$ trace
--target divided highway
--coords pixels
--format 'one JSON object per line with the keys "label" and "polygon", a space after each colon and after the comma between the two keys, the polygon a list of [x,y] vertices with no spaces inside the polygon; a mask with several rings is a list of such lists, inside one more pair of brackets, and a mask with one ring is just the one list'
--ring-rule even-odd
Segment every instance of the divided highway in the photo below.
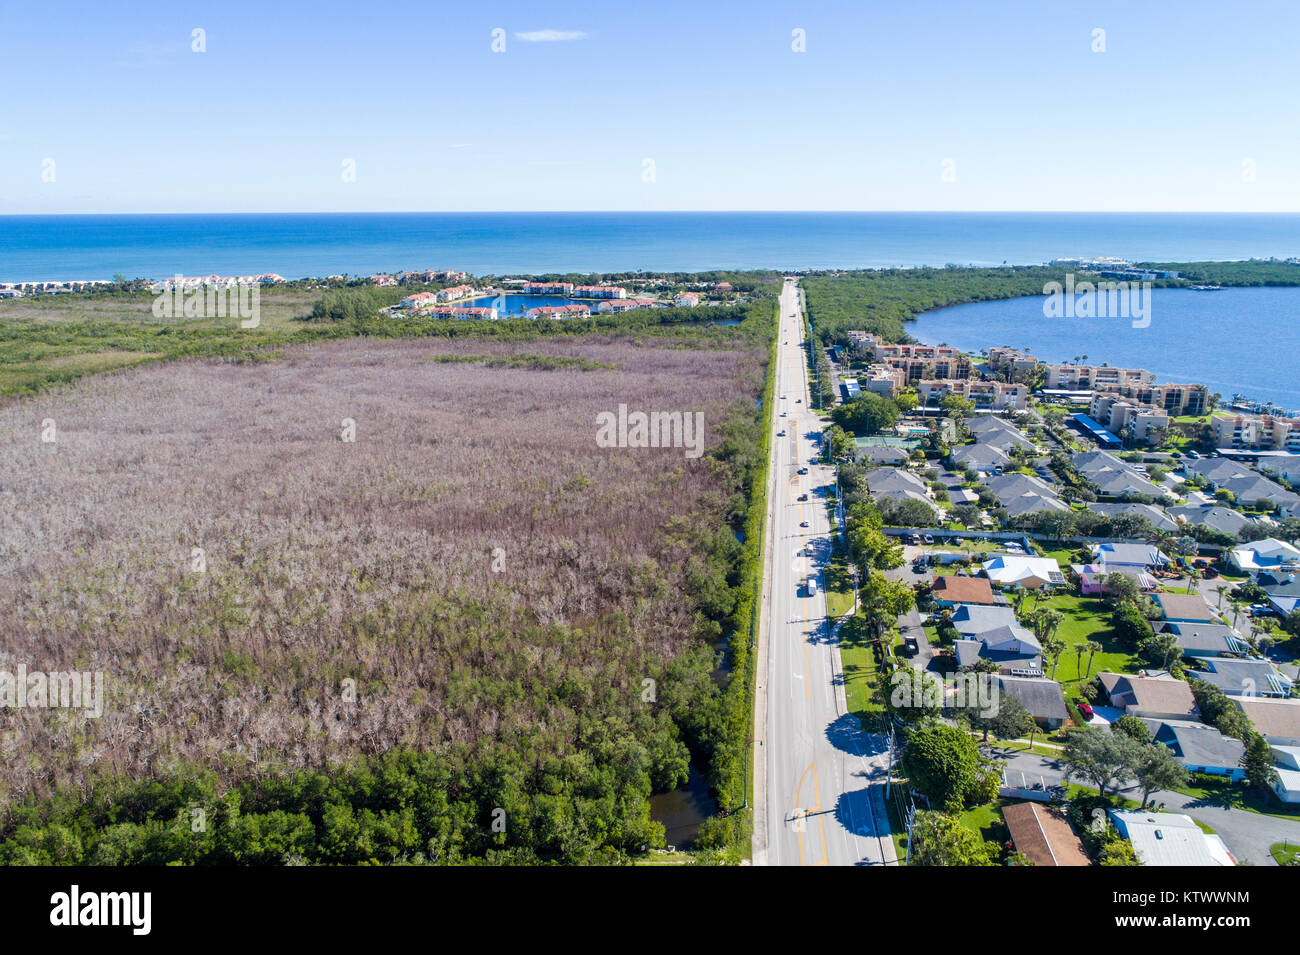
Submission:
{"label": "divided highway", "polygon": [[840,653],[827,622],[824,572],[830,560],[832,525],[825,500],[835,481],[833,468],[819,463],[822,422],[811,410],[798,281],[787,278],[781,297],[775,408],[770,410],[775,431],[769,505],[761,654],[755,732],[755,863],[778,865],[896,864],[883,801],[885,748],[884,738],[863,733],[846,709]]}

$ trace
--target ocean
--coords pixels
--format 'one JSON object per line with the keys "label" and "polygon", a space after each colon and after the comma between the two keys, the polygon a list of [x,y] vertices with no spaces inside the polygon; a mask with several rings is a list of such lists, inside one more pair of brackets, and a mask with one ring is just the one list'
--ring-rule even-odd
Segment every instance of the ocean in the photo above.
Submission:
{"label": "ocean", "polygon": [[1225,405],[1237,391],[1256,401],[1271,401],[1286,409],[1300,408],[1300,384],[1296,372],[1300,341],[1300,288],[1248,287],[1206,291],[1152,289],[1149,311],[1150,325],[1138,329],[1130,318],[1049,318],[1044,316],[1043,297],[1021,298],[956,306],[923,314],[905,327],[912,337],[929,344],[946,344],[974,352],[1001,344],[1026,349],[1043,361],[1060,362],[1088,357],[1084,363],[1146,368],[1161,382],[1198,382],[1223,395]]}
{"label": "ocean", "polygon": [[557,272],[692,271],[715,269],[826,269],[959,265],[1039,264],[1058,257],[1116,255],[1136,261],[1191,261],[1300,256],[1300,214],[886,213],[617,213],[491,213],[0,216],[0,281],[108,279],[117,274],[154,279],[178,274],[242,274],[276,272],[288,278],[433,268],[497,275]]}

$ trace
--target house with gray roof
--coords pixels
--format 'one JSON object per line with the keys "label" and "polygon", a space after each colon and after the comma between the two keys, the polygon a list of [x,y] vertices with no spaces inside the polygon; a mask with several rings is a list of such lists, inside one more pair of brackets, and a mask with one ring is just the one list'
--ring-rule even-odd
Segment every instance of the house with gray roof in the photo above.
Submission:
{"label": "house with gray roof", "polygon": [[1069,510],[1069,506],[1063,503],[1050,485],[1036,477],[1020,473],[1012,473],[993,478],[986,482],[989,489],[998,499],[1000,505],[1013,517],[1048,510],[1065,512]]}
{"label": "house with gray roof", "polygon": [[1088,510],[1113,519],[1128,516],[1146,519],[1155,529],[1170,531],[1177,529],[1177,522],[1161,508],[1151,504],[1135,502],[1100,502],[1087,504]]}
{"label": "house with gray roof", "polygon": [[998,448],[982,443],[976,443],[952,448],[949,453],[949,460],[953,466],[991,474],[995,469],[1012,467],[1011,460],[1008,454]]}
{"label": "house with gray roof", "polygon": [[1229,507],[1217,504],[1190,504],[1167,508],[1167,514],[1175,520],[1190,525],[1202,527],[1237,538],[1246,527],[1254,525],[1256,521]]}
{"label": "house with gray roof", "polygon": [[982,634],[1001,627],[1017,625],[1014,609],[1008,606],[997,605],[993,606],[966,604],[961,604],[954,609],[951,615],[953,626],[963,638],[977,638]]}
{"label": "house with gray roof", "polygon": [[1269,661],[1255,658],[1247,659],[1216,657],[1202,659],[1207,670],[1188,670],[1188,676],[1216,686],[1227,696],[1258,696],[1284,699],[1290,697],[1294,685],[1291,679],[1279,670]]}
{"label": "house with gray roof", "polygon": [[869,490],[874,498],[899,502],[910,500],[918,501],[933,509],[934,505],[928,494],[928,486],[922,478],[911,472],[895,468],[880,468],[868,472],[866,477]]}
{"label": "house with gray roof", "polygon": [[1160,621],[1156,623],[1156,632],[1173,634],[1184,657],[1194,658],[1217,657],[1249,653],[1249,645],[1229,626],[1213,623],[1189,623]]}
{"label": "house with gray roof", "polygon": [[1018,676],[1042,676],[1041,645],[1033,633],[1017,624],[1011,624],[997,627],[979,634],[976,639],[962,639],[953,641],[959,667],[969,667],[981,660],[988,660],[998,665],[1000,673]]}
{"label": "house with gray roof", "polygon": [[1169,748],[1179,763],[1189,771],[1227,777],[1235,782],[1245,777],[1245,770],[1239,765],[1245,750],[1241,740],[1225,736],[1215,728],[1203,723],[1192,721],[1144,719],[1154,741]]}
{"label": "house with gray roof", "polygon": [[1047,729],[1055,729],[1062,726],[1068,715],[1060,684],[1050,679],[999,675],[996,679],[1000,691],[1016,699],[1024,706],[1039,725]]}
{"label": "house with gray roof", "polygon": [[1094,562],[1105,564],[1108,569],[1117,569],[1122,566],[1150,570],[1169,565],[1170,561],[1155,545],[1143,543],[1113,542],[1105,542],[1093,546],[1092,551]]}

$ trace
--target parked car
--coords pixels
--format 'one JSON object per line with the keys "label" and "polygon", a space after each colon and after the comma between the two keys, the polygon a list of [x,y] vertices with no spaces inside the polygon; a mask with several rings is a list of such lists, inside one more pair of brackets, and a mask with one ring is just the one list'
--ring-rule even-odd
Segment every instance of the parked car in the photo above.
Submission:
{"label": "parked car", "polygon": [[1082,717],[1086,720],[1092,720],[1095,714],[1091,705],[1085,702],[1078,703],[1078,709]]}
{"label": "parked car", "polygon": [[1216,579],[1220,576],[1220,572],[1212,566],[1205,568],[1204,575],[1205,579],[1211,580]]}
{"label": "parked car", "polygon": [[933,536],[925,533],[922,537],[922,542],[926,545],[934,545],[934,540]]}

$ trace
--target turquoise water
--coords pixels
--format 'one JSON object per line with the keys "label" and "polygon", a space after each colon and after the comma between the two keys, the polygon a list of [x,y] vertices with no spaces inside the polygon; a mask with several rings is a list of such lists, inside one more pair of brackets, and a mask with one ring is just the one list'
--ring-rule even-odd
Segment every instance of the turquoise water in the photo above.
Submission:
{"label": "turquoise water", "polygon": [[1128,318],[1044,318],[1042,298],[1023,298],[959,306],[926,313],[906,327],[913,337],[930,344],[946,343],[972,352],[1002,344],[1027,349],[1046,362],[1062,362],[1086,355],[1088,364],[1147,368],[1161,381],[1202,383],[1227,398],[1239,391],[1258,401],[1272,401],[1286,408],[1300,408],[1300,288],[1231,288],[1215,291],[1153,289],[1148,328],[1135,328]]}
{"label": "turquoise water", "polygon": [[1300,215],[1009,213],[683,213],[276,214],[107,216],[0,216],[0,281],[128,278],[160,278],[176,274],[241,274],[275,272],[290,278],[427,268],[452,268],[478,274],[505,274],[733,268],[817,269],[960,264],[1038,264],[1056,257],[1110,255],[1151,262],[1300,256]]}

